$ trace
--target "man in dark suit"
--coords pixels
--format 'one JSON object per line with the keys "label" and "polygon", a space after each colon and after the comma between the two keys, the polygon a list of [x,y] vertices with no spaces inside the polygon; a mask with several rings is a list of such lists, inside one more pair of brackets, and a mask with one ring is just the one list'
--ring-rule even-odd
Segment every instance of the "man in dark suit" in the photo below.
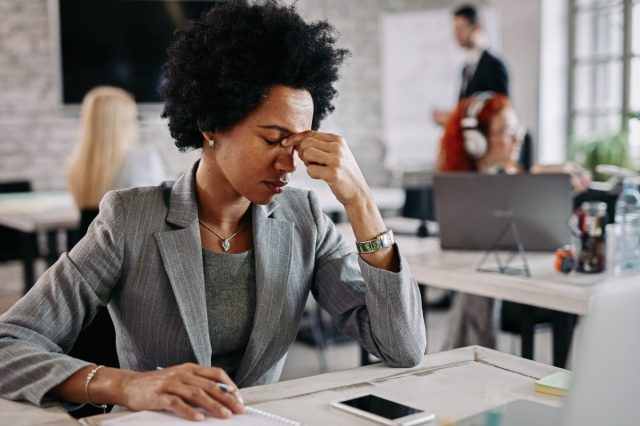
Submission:
{"label": "man in dark suit", "polygon": [[501,61],[482,46],[482,36],[477,11],[473,6],[464,5],[456,9],[454,13],[454,33],[459,44],[466,50],[467,58],[463,70],[462,83],[459,98],[467,97],[475,93],[485,91],[492,91],[508,96],[508,74],[505,66]]}
{"label": "man in dark suit", "polygon": [[[462,81],[459,93],[459,99],[470,96],[475,93],[486,91],[491,91],[509,96],[509,80],[507,70],[502,61],[491,53],[484,47],[482,30],[476,8],[469,5],[464,5],[455,9],[453,23],[455,36],[459,44],[466,52],[466,58],[462,73]],[[436,123],[444,125],[451,111],[434,111],[433,118]]]}

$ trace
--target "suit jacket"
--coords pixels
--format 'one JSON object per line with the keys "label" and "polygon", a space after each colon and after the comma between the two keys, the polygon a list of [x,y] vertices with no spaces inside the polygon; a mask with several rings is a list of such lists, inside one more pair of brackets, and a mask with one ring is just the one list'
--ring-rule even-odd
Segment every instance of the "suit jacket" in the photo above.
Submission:
{"label": "suit jacket", "polygon": [[464,90],[461,88],[459,99],[465,98],[477,93],[487,91],[491,91],[509,96],[509,82],[508,73],[506,68],[502,61],[488,51],[486,49],[482,54],[472,77]]}
{"label": "suit jacket", "polygon": [[[116,329],[118,355],[121,368],[143,371],[189,362],[210,365],[212,350],[209,338],[200,235],[198,223],[194,173],[198,163],[176,182],[166,203],[161,186],[110,191],[101,202],[99,215],[90,227],[87,234],[69,253],[65,253],[38,281],[32,290],[0,318],[0,397],[40,402],[50,389],[87,364],[66,355],[81,329],[89,324],[99,306],[107,304]],[[399,253],[401,270],[396,273],[371,267],[346,245],[330,220],[323,214],[313,193],[288,187],[272,204],[252,206],[257,300],[253,327],[245,353],[233,378],[240,387],[278,381],[290,345],[294,341],[309,291],[332,317],[340,330],[359,340],[366,350],[393,366],[407,367],[418,364],[426,350],[426,338],[419,291],[406,262]]]}

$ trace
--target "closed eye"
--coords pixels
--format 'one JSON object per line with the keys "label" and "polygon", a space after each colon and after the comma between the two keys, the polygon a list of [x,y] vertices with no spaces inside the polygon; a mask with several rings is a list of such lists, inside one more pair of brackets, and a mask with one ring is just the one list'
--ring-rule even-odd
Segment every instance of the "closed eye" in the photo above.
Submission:
{"label": "closed eye", "polygon": [[279,144],[287,137],[282,137],[284,138],[279,138],[275,140],[272,140],[265,138],[262,139],[266,140],[264,141],[271,145]]}

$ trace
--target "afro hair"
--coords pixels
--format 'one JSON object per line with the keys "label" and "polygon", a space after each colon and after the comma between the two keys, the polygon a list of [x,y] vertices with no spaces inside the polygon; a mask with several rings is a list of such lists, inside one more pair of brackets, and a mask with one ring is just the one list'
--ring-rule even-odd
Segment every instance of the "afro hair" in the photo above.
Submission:
{"label": "afro hair", "polygon": [[309,91],[314,103],[312,130],[318,130],[321,120],[334,110],[332,101],[336,94],[334,84],[338,79],[339,67],[349,53],[344,49],[335,47],[336,37],[334,28],[325,21],[306,23],[292,6],[283,6],[276,0],[268,0],[259,4],[249,4],[245,1],[227,0],[216,4],[197,19],[189,22],[175,32],[175,38],[168,50],[168,59],[163,68],[165,80],[160,90],[165,102],[162,117],[167,118],[170,131],[180,151],[201,148],[203,139],[201,131],[225,131],[232,127],[262,103],[267,92],[273,85],[280,84]]}

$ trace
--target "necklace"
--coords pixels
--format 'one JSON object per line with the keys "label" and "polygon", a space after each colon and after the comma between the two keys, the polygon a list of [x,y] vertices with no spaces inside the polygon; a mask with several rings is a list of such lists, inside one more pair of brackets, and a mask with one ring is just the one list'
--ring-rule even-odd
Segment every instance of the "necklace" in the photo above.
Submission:
{"label": "necklace", "polygon": [[230,241],[232,239],[245,229],[248,224],[248,223],[242,226],[237,232],[230,236],[225,238],[221,236],[215,231],[205,223],[202,220],[198,219],[199,223],[216,236],[221,240],[222,240],[221,245],[222,249],[226,252],[230,249],[231,246]]}

